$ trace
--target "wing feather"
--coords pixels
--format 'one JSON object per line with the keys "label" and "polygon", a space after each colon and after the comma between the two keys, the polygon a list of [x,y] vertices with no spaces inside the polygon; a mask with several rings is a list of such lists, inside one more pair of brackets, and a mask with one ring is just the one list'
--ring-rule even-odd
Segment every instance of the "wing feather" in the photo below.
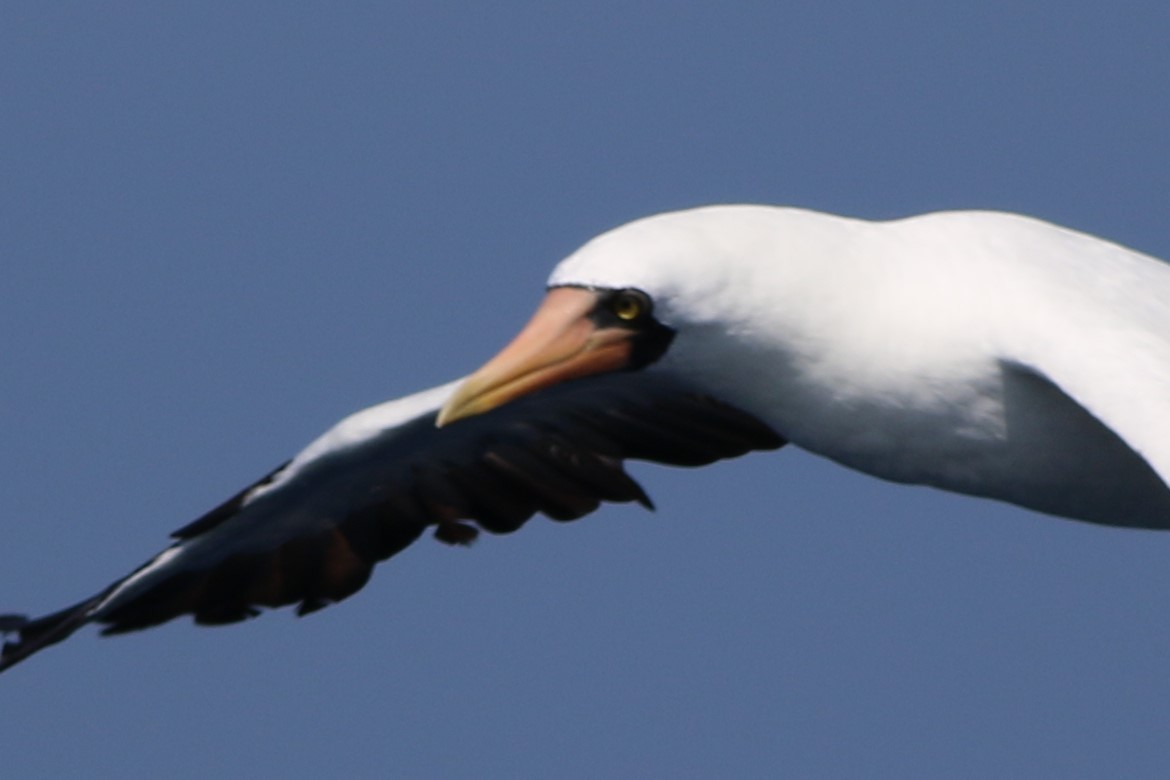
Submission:
{"label": "wing feather", "polygon": [[438,429],[434,418],[449,390],[441,388],[347,420],[300,455],[176,532],[173,546],[93,599],[38,620],[0,615],[0,627],[18,636],[4,646],[0,670],[65,637],[89,621],[104,625],[103,633],[115,634],[156,625],[189,613],[198,624],[235,623],[259,614],[261,609],[295,604],[299,616],[351,596],[367,582],[376,563],[400,552],[432,525],[439,540],[466,544],[482,529],[494,533],[514,532],[536,513],[566,522],[594,511],[603,501],[651,503],[643,490],[623,469],[628,458],[690,467],[783,445],[784,441],[764,423],[665,376],[643,373],[589,378],[547,389],[485,414]]}
{"label": "wing feather", "polygon": [[1028,273],[1021,275],[1014,290],[1004,292],[999,302],[1014,309],[1012,317],[999,318],[1007,329],[999,334],[1000,350],[1008,363],[1045,378],[1113,432],[1146,461],[1166,485],[1170,486],[1170,265],[1113,243],[1050,226],[1030,243],[1033,253]]}

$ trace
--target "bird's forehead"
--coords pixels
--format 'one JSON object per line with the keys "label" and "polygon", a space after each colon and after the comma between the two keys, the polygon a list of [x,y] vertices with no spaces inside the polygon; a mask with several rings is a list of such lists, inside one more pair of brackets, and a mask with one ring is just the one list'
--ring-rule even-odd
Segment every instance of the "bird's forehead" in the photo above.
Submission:
{"label": "bird's forehead", "polygon": [[693,220],[684,219],[681,214],[666,214],[629,223],[597,236],[558,264],[548,279],[549,286],[577,285],[605,288],[635,287],[654,295],[667,295],[673,292],[681,280],[700,278],[695,272],[713,263],[705,247],[703,232]]}

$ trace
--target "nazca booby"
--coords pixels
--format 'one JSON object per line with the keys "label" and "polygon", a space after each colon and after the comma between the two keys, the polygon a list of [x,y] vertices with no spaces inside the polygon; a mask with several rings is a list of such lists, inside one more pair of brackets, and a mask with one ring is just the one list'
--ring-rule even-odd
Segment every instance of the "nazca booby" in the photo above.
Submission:
{"label": "nazca booby", "polygon": [[300,615],[347,597],[364,585],[374,564],[407,547],[431,525],[440,541],[467,544],[480,530],[513,532],[537,511],[559,520],[577,519],[605,501],[651,503],[621,465],[629,458],[691,466],[789,443],[878,477],[1012,502],[1042,512],[1108,525],[1170,528],[1170,266],[1122,246],[1023,216],[990,212],[945,212],[886,222],[862,221],[791,208],[739,205],[706,207],[637,220],[593,239],[554,268],[545,300],[523,331],[499,355],[466,379],[373,407],[344,420],[282,466],[175,534],[170,547],[129,575],[72,607],[40,618],[0,615],[0,629],[16,637],[3,646],[0,670],[94,622],[110,634],[148,627],[187,613],[203,624],[234,623],[269,607],[297,603]]}

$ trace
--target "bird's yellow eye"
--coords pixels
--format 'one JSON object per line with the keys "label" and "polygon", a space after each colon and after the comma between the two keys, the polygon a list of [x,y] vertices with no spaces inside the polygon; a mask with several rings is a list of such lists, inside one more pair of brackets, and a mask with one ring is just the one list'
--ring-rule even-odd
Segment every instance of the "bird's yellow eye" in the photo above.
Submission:
{"label": "bird's yellow eye", "polygon": [[649,298],[642,292],[635,290],[625,290],[615,293],[610,302],[610,310],[620,319],[627,322],[635,321],[645,316],[650,312],[651,306]]}

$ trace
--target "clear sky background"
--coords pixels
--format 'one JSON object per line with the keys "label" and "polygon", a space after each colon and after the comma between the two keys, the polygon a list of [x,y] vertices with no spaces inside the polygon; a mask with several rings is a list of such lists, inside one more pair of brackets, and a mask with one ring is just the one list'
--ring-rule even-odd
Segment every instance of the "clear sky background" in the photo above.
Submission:
{"label": "clear sky background", "polygon": [[[974,3],[352,3],[8,3],[0,18],[0,610],[50,611],[92,593],[159,550],[170,532],[282,460],[349,411],[452,379],[478,366],[526,321],[555,262],[598,231],[652,212],[720,201],[792,204],[871,218],[975,206],[1026,212],[1170,258],[1170,7],[1165,3],[1008,2]],[[1097,528],[984,501],[882,483],[792,449],[693,471],[636,467],[660,509],[609,508],[570,526],[537,519],[519,533],[452,550],[427,539],[391,562],[352,600],[300,621],[286,611],[237,627],[200,630],[183,621],[146,633],[99,641],[91,629],[0,677],[0,773],[7,777],[995,777],[1170,777],[1170,534]]]}

